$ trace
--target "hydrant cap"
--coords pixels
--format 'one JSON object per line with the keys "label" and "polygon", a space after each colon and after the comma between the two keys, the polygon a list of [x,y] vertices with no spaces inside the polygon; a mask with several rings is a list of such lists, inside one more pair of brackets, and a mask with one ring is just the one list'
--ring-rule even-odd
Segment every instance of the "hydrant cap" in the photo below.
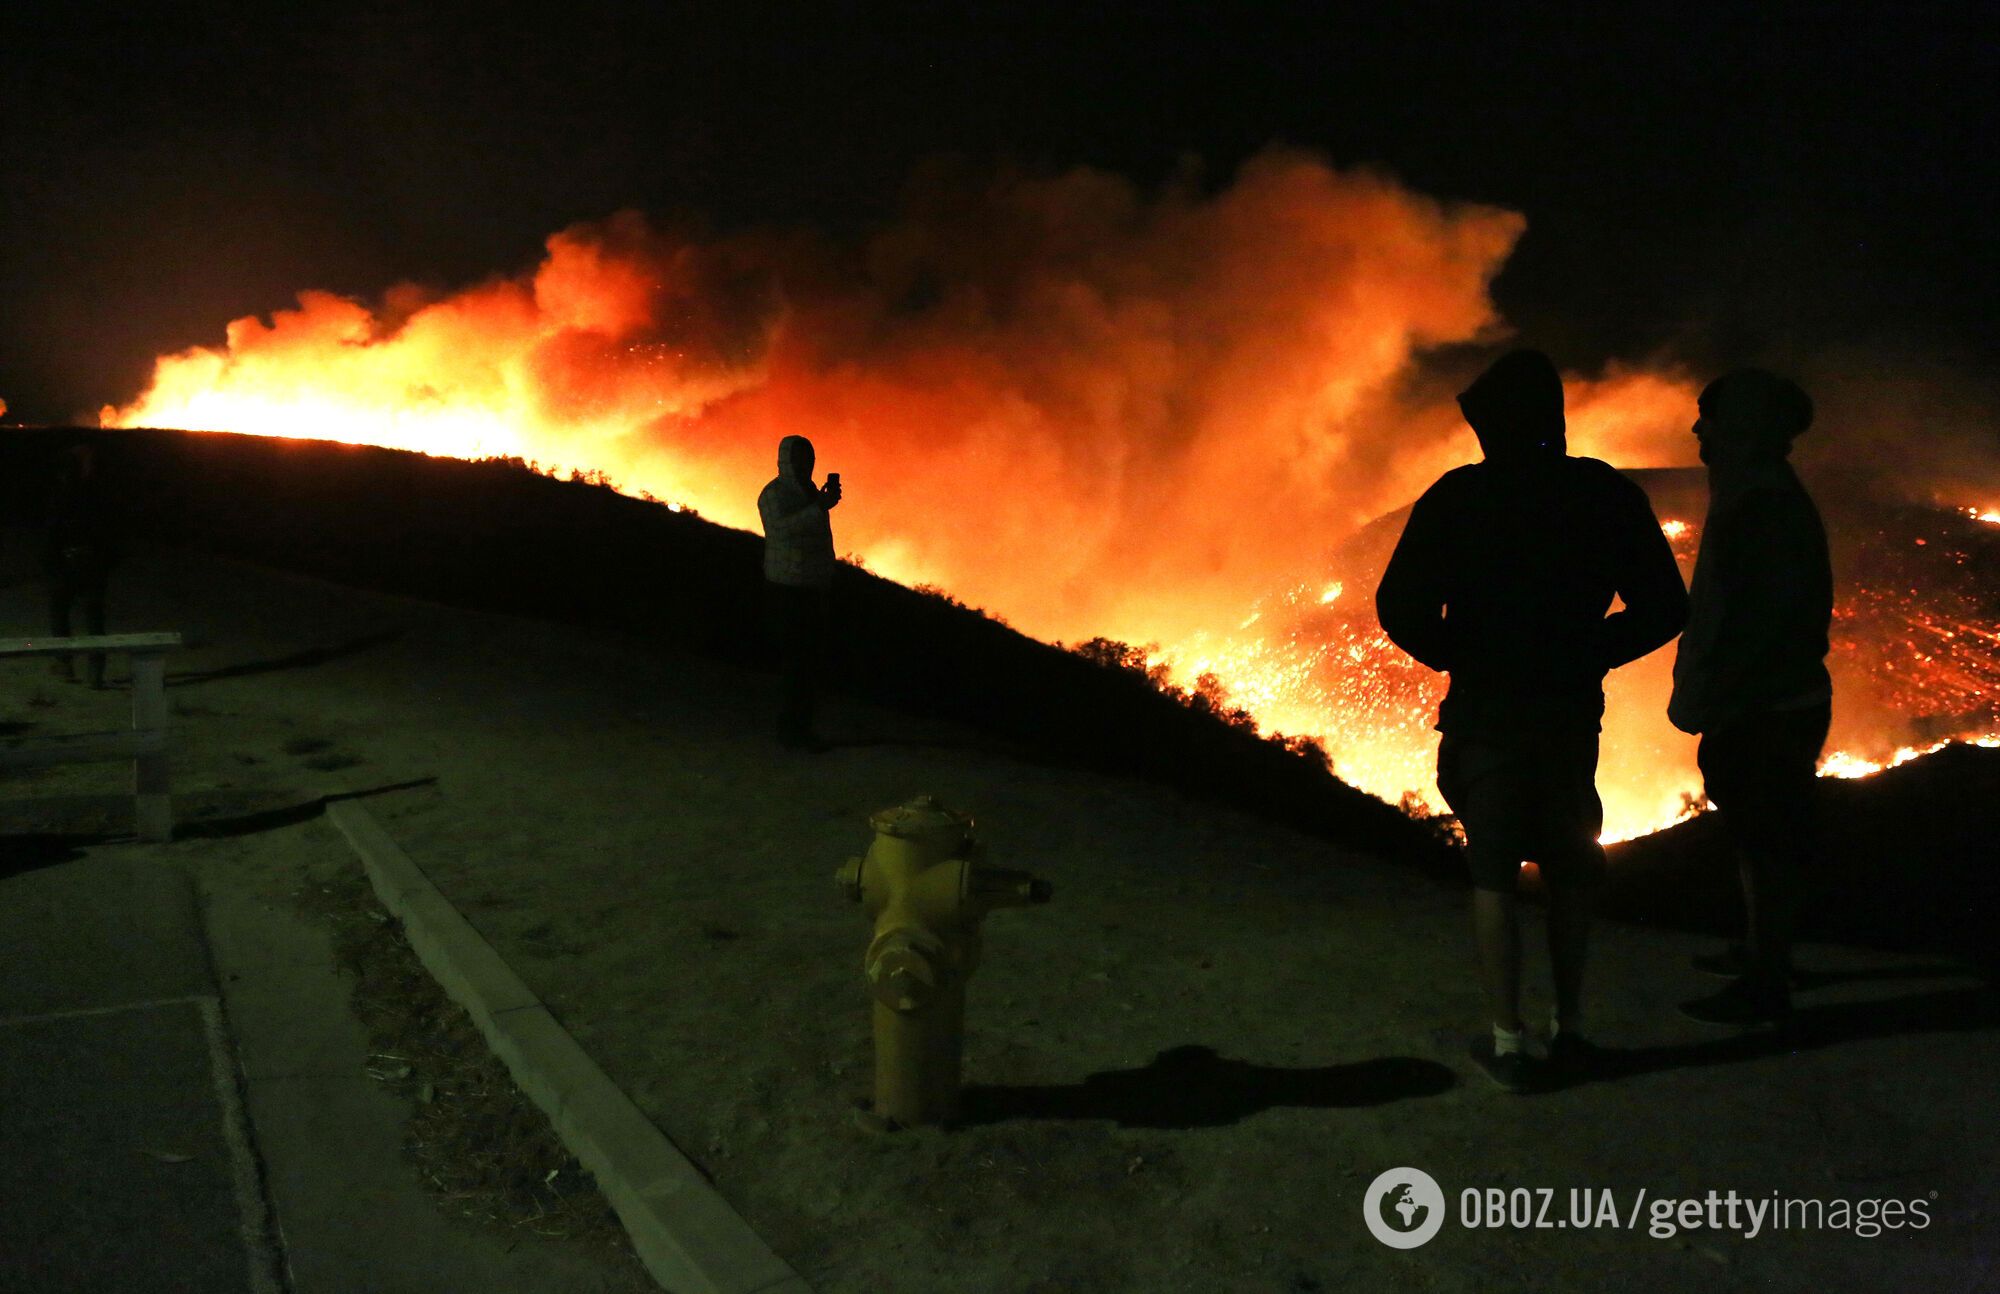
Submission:
{"label": "hydrant cap", "polygon": [[919,795],[902,805],[881,810],[870,816],[870,824],[877,833],[902,838],[918,838],[935,835],[963,836],[973,826],[970,815],[945,809],[930,795]]}

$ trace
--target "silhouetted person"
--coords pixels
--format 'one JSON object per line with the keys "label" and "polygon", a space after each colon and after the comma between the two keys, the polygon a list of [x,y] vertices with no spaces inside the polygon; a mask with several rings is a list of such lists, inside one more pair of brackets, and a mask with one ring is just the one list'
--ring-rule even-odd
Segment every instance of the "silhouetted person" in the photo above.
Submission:
{"label": "silhouetted person", "polygon": [[1829,729],[1832,691],[1825,660],[1832,607],[1832,577],[1823,522],[1787,459],[1792,441],[1813,421],[1813,403],[1796,384],[1761,370],[1743,369],[1716,379],[1700,395],[1694,432],[1709,472],[1711,499],[1692,582],[1690,618],[1678,651],[1669,716],[1678,729],[1702,735],[1697,756],[1707,790],[1738,859],[1747,917],[1745,945],[1696,961],[1699,968],[1736,977],[1720,994],[1683,1004],[1684,1014],[1714,1024],[1780,1023],[1789,1018],[1792,932],[1799,884],[1816,849],[1815,767]]}
{"label": "silhouetted person", "polygon": [[[81,613],[84,635],[102,635],[106,632],[105,606],[108,577],[118,558],[113,519],[105,499],[93,449],[87,444],[72,445],[60,461],[49,502],[44,538],[43,565],[49,588],[51,634],[58,637],[72,637],[73,610]],[[105,655],[96,651],[88,656],[88,677],[92,688],[104,687]],[[56,676],[75,681],[75,660],[64,656],[53,665]]]}
{"label": "silhouetted person", "polygon": [[[1464,827],[1474,895],[1474,925],[1493,1032],[1474,1043],[1473,1056],[1496,1082],[1518,1092],[1535,1078],[1518,1007],[1521,964],[1515,890],[1522,861],[1538,863],[1548,896],[1550,954],[1556,993],[1548,1057],[1561,1068],[1587,1068],[1594,1053],[1583,1032],[1581,1001],[1593,891],[1603,872],[1602,808],[1595,786],[1604,674],[1665,644],[1686,619],[1686,595],[1669,547],[1642,489],[1601,460],[1567,456],[1561,380],[1546,355],[1524,349],[1499,358],[1458,400],[1479,440],[1485,460],[1447,472],[1416,503],[1377,591],[1378,616],[1390,639],[1428,667],[1450,673],[1450,686],[1439,711],[1438,787]],[[1615,594],[1626,606],[1607,616]]]}
{"label": "silhouetted person", "polygon": [[836,563],[829,513],[842,497],[838,474],[830,474],[824,487],[813,483],[815,456],[811,441],[795,434],[780,440],[778,475],[763,488],[758,503],[765,536],[764,563],[772,628],[779,652],[782,681],[778,736],[786,746],[801,749],[824,749],[813,727],[819,679],[827,649],[830,592]]}

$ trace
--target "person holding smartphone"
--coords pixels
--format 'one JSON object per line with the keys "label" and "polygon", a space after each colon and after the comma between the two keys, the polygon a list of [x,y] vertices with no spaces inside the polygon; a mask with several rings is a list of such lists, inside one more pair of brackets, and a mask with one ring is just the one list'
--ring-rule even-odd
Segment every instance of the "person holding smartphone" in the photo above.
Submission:
{"label": "person holding smartphone", "polygon": [[831,589],[836,561],[829,514],[843,496],[838,472],[829,474],[823,487],[814,484],[815,449],[807,437],[792,435],[780,440],[777,475],[760,492],[759,511],[765,538],[763,564],[771,631],[778,651],[781,682],[777,733],[780,743],[791,749],[821,751],[827,747],[814,728],[817,698],[827,645]]}

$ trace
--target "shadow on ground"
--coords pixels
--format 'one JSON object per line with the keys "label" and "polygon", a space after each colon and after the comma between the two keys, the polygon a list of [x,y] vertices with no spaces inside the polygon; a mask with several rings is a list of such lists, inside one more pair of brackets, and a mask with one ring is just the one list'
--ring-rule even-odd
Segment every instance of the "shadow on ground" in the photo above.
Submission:
{"label": "shadow on ground", "polygon": [[318,666],[359,654],[402,638],[403,630],[397,629],[367,634],[342,644],[314,648],[267,660],[245,662],[204,670],[169,673],[165,681],[170,688]]}
{"label": "shadow on ground", "polygon": [[[1789,1030],[1763,1029],[1730,1033],[1708,1040],[1657,1046],[1603,1049],[1601,1061],[1582,1082],[1612,1081],[1651,1074],[1740,1063],[1859,1042],[1907,1035],[1984,1032],[2000,1026],[2000,996],[1990,982],[1873,1001],[1798,1006]],[[1883,978],[1920,971],[1925,968],[1900,968],[1882,973]],[[1865,971],[1846,978],[1873,978]]]}
{"label": "shadow on ground", "polygon": [[[82,858],[89,847],[133,841],[129,823],[131,801],[129,796],[79,795],[15,802],[0,809],[0,879]],[[181,801],[174,833],[175,841],[242,837],[301,824],[321,815],[328,804],[433,786],[437,778],[424,777],[362,789],[270,804],[268,794],[247,802],[241,799],[190,796]]]}
{"label": "shadow on ground", "polygon": [[1290,1068],[1261,1065],[1225,1058],[1206,1046],[1184,1045],[1162,1052],[1145,1067],[1092,1074],[1078,1084],[1051,1086],[969,1086],[962,1093],[961,1123],[971,1125],[1026,1119],[1112,1120],[1120,1126],[1171,1129],[1225,1126],[1275,1107],[1352,1108],[1440,1094],[1455,1086],[1453,1071],[1436,1062],[1406,1057],[1389,1057],[1329,1066]]}
{"label": "shadow on ground", "polygon": [[82,858],[82,843],[76,838],[56,833],[23,833],[0,836],[0,880]]}
{"label": "shadow on ground", "polygon": [[354,791],[335,793],[273,807],[227,815],[199,817],[176,827],[175,839],[222,838],[239,837],[296,825],[321,815],[327,806],[337,802],[368,798],[393,792],[434,786],[437,780],[433,775]]}

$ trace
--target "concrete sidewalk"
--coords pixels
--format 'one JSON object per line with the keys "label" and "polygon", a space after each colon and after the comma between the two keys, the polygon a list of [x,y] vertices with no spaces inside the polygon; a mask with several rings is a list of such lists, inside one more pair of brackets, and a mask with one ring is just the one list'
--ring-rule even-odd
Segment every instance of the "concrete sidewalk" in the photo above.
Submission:
{"label": "concrete sidewalk", "polygon": [[552,1292],[556,1294],[653,1289],[637,1262],[522,1233],[499,1234],[448,1218],[419,1184],[402,1150],[409,1105],[363,1072],[370,1050],[365,1030],[349,1009],[350,981],[337,970],[326,929],[296,914],[289,897],[314,875],[357,865],[326,821],[316,820],[235,841],[214,841],[200,851],[196,869],[211,948],[242,1071],[247,1109],[257,1138],[289,1276],[298,1294],[359,1290],[415,1294],[455,1290]]}
{"label": "concrete sidewalk", "polygon": [[402,1154],[405,1102],[364,1074],[369,1047],[324,931],[294,913],[286,899],[316,867],[355,866],[324,822],[314,821],[235,839],[97,846],[79,858],[19,871],[24,859],[0,865],[0,1128],[11,1151],[0,1168],[0,1291],[174,1291],[423,1294],[457,1290],[578,1292],[652,1288],[639,1264],[538,1237],[501,1235],[447,1218],[419,1185]]}
{"label": "concrete sidewalk", "polygon": [[234,1063],[208,963],[193,887],[185,872],[133,850],[107,850],[104,854],[7,877],[0,885],[0,1113],[9,1151],[0,1172],[0,1289],[271,1291],[280,1288],[255,1157],[237,1093]]}

